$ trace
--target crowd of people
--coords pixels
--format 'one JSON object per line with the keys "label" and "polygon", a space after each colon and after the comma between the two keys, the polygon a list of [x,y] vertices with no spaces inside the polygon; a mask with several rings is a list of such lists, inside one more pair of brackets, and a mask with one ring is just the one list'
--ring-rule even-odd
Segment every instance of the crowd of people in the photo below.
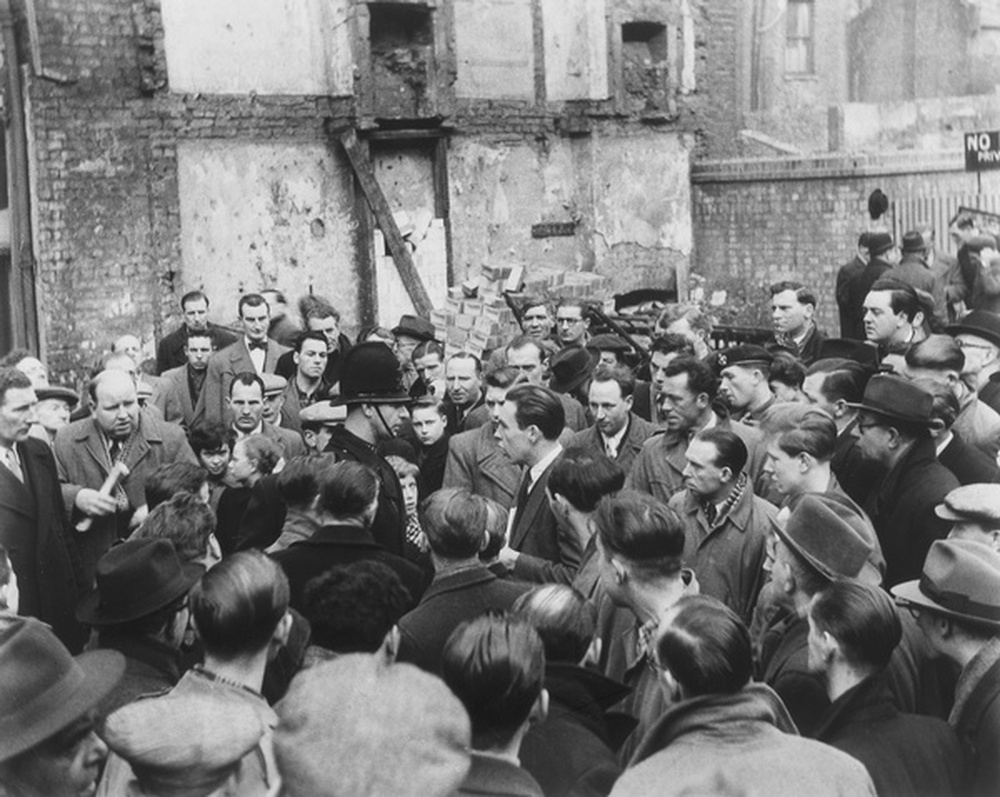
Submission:
{"label": "crowd of people", "polygon": [[45,364],[24,350],[8,353],[0,369],[0,795],[616,795],[997,795],[1000,791],[1000,315],[992,297],[998,243],[966,217],[956,220],[957,260],[935,255],[928,229],[905,234],[901,260],[873,194],[871,227],[838,278],[839,338],[818,329],[816,292],[794,281],[770,289],[773,334],[727,347],[714,344],[710,315],[696,305],[669,305],[656,320],[647,352],[612,331],[594,335],[587,301],[528,296],[520,305],[522,332],[485,357],[446,348],[427,319],[404,315],[395,329],[369,328],[350,341],[331,302],[303,296],[297,324],[278,290],[241,296],[237,329],[209,322],[209,297],[197,290],[181,299],[184,321],[144,363],[136,336],[116,339],[81,395],[51,379]]}

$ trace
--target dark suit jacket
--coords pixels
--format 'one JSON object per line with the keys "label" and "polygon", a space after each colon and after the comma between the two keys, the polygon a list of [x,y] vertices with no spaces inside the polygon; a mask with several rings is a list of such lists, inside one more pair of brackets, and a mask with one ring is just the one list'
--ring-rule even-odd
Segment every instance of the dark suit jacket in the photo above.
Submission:
{"label": "dark suit jacket", "polygon": [[281,450],[285,460],[298,456],[306,456],[307,450],[300,434],[290,429],[275,426],[265,421],[262,425],[262,434],[276,444]]}
{"label": "dark suit jacket", "polygon": [[[183,323],[179,328],[169,333],[161,339],[157,348],[156,366],[158,374],[162,374],[169,370],[187,363],[186,355],[184,351],[188,335],[187,327]],[[238,336],[226,328],[209,322],[208,331],[211,336],[216,349],[222,349],[232,344],[238,340]]]}
{"label": "dark suit jacket", "polygon": [[450,437],[442,486],[464,488],[474,493],[496,501],[506,508],[512,507],[520,483],[521,467],[512,462],[506,453],[498,448],[491,424],[487,424],[479,428]]}
{"label": "dark suit jacket", "polygon": [[449,447],[449,437],[446,433],[442,438],[428,447],[418,446],[418,462],[425,495],[432,493],[442,487]]}
{"label": "dark suit jacket", "polygon": [[963,752],[957,736],[945,721],[938,718],[901,713],[893,703],[891,695],[881,676],[873,676],[856,685],[833,702],[814,737],[847,753],[863,763],[871,776],[879,795],[907,794],[947,795],[965,793],[966,784]]}
{"label": "dark suit jacket", "polygon": [[163,373],[159,382],[154,388],[150,403],[161,411],[164,420],[168,422],[177,423],[188,430],[192,427],[195,415],[195,403],[191,398],[188,380],[188,369],[186,364],[179,367],[168,370]]}
{"label": "dark suit jacket", "polygon": [[508,761],[493,757],[482,756],[473,750],[471,768],[465,780],[455,794],[458,797],[544,797],[542,790],[536,781],[522,768]]}
{"label": "dark suit jacket", "polygon": [[[217,352],[209,359],[204,387],[195,410],[196,420],[222,421],[226,413],[230,385],[235,375],[244,372],[256,372],[244,339],[240,337],[236,342]],[[263,371],[267,373],[273,373],[279,357],[289,349],[268,338]]]}
{"label": "dark suit jacket", "polygon": [[81,590],[76,581],[73,552],[66,523],[56,464],[50,449],[44,442],[31,438],[15,445],[25,480],[23,484],[5,467],[0,464],[0,544],[6,549],[19,585],[20,597],[19,614],[36,617],[52,626],[55,633],[72,652],[77,653],[82,649],[86,634],[75,618],[76,603]]}
{"label": "dark suit jacket", "polygon": [[441,656],[445,643],[454,629],[463,622],[474,619],[490,610],[507,611],[519,596],[531,588],[527,584],[499,579],[484,566],[465,570],[436,576],[417,607],[401,618],[398,624],[400,635],[399,661],[410,662],[433,674],[439,673]]}
{"label": "dark suit jacket", "polygon": [[851,286],[864,270],[867,264],[856,255],[853,259],[839,269],[836,277],[835,294],[839,310],[840,334],[842,338],[851,338],[862,323],[862,319],[858,315],[857,309],[850,304],[850,292]]}
{"label": "dark suit jacket", "polygon": [[[158,420],[146,411],[140,411],[138,429],[134,444],[123,460],[130,472],[120,483],[128,499],[128,509],[115,515],[94,518],[91,528],[85,533],[72,533],[81,561],[80,587],[87,589],[92,582],[97,562],[117,538],[125,534],[132,512],[145,504],[145,482],[149,475],[161,465],[181,461],[197,465],[198,461],[179,426]],[[75,507],[76,496],[82,488],[100,489],[112,466],[107,449],[94,419],[87,418],[70,424],[57,432],[54,448],[63,499],[72,524],[84,517]]]}
{"label": "dark suit jacket", "polygon": [[[644,420],[633,413],[630,413],[628,429],[620,444],[615,460],[627,475],[632,464],[646,440],[664,430]],[[580,451],[594,456],[605,455],[604,444],[600,432],[595,425],[573,434],[565,444],[566,451]]]}
{"label": "dark suit jacket", "polygon": [[810,670],[808,666],[808,638],[809,628],[807,619],[790,612],[777,614],[762,638],[759,679],[773,688],[783,700],[802,736],[813,736],[830,705],[826,690],[820,675]]}
{"label": "dark suit jacket", "polygon": [[302,610],[304,589],[309,580],[325,572],[334,565],[348,565],[358,561],[379,561],[395,571],[410,594],[414,604],[420,599],[426,587],[427,579],[423,570],[411,562],[387,550],[376,542],[369,530],[351,526],[330,525],[322,527],[308,540],[295,543],[288,548],[275,554],[274,558],[283,568],[289,580],[291,592],[291,607]]}
{"label": "dark suit jacket", "polygon": [[841,307],[841,318],[846,314],[850,324],[847,330],[842,329],[842,336],[849,339],[865,341],[863,318],[864,314],[863,303],[873,283],[892,269],[892,265],[874,256],[860,272],[853,273],[846,279],[843,295],[846,301]]}
{"label": "dark suit jacket", "polygon": [[509,539],[510,547],[525,554],[578,568],[582,555],[582,547],[576,536],[571,530],[560,527],[549,505],[545,489],[553,466],[562,457],[561,453],[539,477],[531,489],[521,511],[515,506],[515,520],[510,530]]}
{"label": "dark suit jacket", "polygon": [[954,475],[962,485],[977,483],[994,483],[1000,480],[1000,469],[994,461],[980,449],[966,444],[958,433],[954,433],[953,438],[938,455],[938,461]]}

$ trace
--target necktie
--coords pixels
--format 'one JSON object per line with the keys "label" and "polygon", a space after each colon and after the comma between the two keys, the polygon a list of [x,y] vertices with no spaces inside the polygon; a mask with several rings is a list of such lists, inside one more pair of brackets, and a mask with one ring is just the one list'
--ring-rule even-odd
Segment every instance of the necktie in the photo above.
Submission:
{"label": "necktie", "polygon": [[530,476],[530,472],[526,472],[522,480],[521,485],[516,498],[514,519],[511,528],[516,528],[526,505],[530,491],[529,487],[531,482]]}
{"label": "necktie", "polygon": [[717,515],[717,508],[715,504],[711,503],[708,503],[703,506],[709,526],[714,525]]}
{"label": "necktie", "polygon": [[24,483],[24,477],[16,455],[13,449],[3,449],[3,455],[4,463],[6,466],[20,482]]}
{"label": "necktie", "polygon": [[254,341],[252,340],[248,342],[248,346],[251,351],[256,350],[261,350],[266,352],[267,346],[267,341]]}
{"label": "necktie", "polygon": [[121,443],[116,440],[112,440],[109,449],[109,456],[112,463],[113,464],[118,461],[119,456],[121,452]]}

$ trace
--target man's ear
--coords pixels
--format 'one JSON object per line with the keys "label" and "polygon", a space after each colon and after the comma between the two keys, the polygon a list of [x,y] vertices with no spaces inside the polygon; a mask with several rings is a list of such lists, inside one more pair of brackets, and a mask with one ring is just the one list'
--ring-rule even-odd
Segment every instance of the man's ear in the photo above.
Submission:
{"label": "man's ear", "polygon": [[534,723],[540,723],[544,722],[548,715],[549,711],[549,694],[547,690],[543,688],[540,692],[538,697],[535,702],[529,715],[529,722]]}
{"label": "man's ear", "polygon": [[281,646],[287,645],[293,622],[293,617],[291,613],[287,611],[279,622],[271,640]]}
{"label": "man's ear", "polygon": [[400,632],[397,625],[393,625],[386,634],[380,646],[375,654],[385,665],[390,665],[396,662],[399,650],[400,642]]}

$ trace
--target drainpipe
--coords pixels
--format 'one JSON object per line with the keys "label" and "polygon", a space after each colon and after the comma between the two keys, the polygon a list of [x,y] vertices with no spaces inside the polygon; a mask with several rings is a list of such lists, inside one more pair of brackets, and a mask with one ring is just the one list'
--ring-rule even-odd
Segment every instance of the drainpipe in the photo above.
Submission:
{"label": "drainpipe", "polygon": [[10,0],[0,0],[0,32],[5,64],[5,123],[7,135],[7,174],[10,202],[11,246],[11,321],[13,345],[39,353],[35,284],[35,267],[31,236],[28,152],[21,74]]}

